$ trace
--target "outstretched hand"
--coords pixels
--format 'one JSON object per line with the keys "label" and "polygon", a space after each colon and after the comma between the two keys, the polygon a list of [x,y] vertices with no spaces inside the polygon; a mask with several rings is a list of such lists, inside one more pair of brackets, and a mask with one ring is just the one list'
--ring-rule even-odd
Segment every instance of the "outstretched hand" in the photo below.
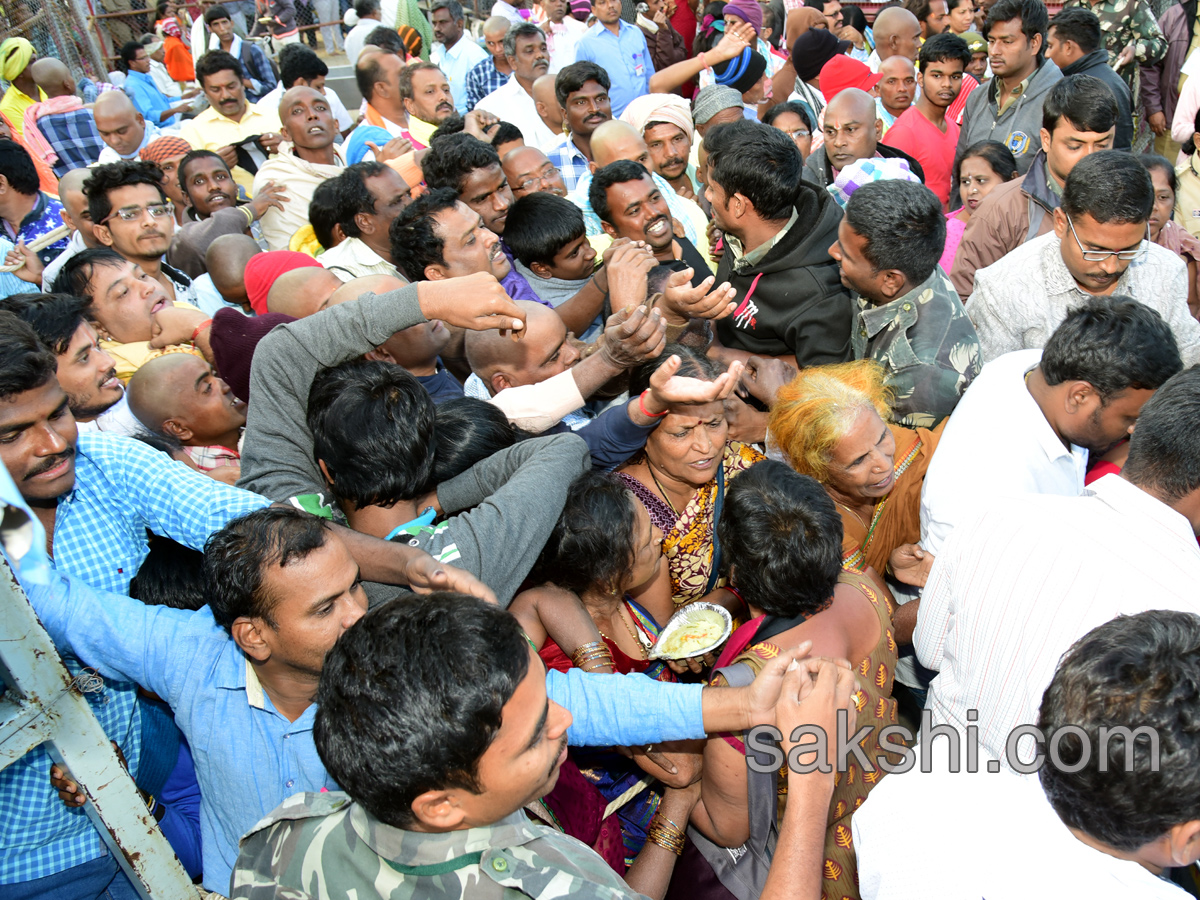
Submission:
{"label": "outstretched hand", "polygon": [[645,305],[623,307],[608,318],[600,348],[600,354],[614,369],[623,370],[660,355],[666,345],[666,324],[659,310],[647,311]]}
{"label": "outstretched hand", "polygon": [[673,272],[669,275],[664,290],[664,301],[671,324],[685,324],[692,318],[718,320],[732,314],[736,307],[734,300],[736,290],[726,281],[713,290],[715,276],[709,276],[696,286],[691,286],[692,268]]}
{"label": "outstretched hand", "polygon": [[723,400],[729,396],[741,376],[743,365],[739,362],[734,362],[727,371],[711,382],[676,374],[682,365],[681,357],[673,355],[651,375],[647,392],[642,401],[647,412],[653,417],[666,412],[675,404],[700,404]]}
{"label": "outstretched hand", "polygon": [[514,340],[519,339],[525,326],[526,312],[514,302],[494,275],[483,271],[465,276],[438,281],[423,281],[418,283],[418,301],[422,312],[428,320],[438,319],[451,326],[478,331],[497,329],[503,332],[512,332]]}
{"label": "outstretched hand", "polygon": [[768,357],[751,356],[746,363],[745,373],[742,379],[742,387],[754,398],[769,406],[773,404],[780,389],[794,379],[798,371],[780,359]]}

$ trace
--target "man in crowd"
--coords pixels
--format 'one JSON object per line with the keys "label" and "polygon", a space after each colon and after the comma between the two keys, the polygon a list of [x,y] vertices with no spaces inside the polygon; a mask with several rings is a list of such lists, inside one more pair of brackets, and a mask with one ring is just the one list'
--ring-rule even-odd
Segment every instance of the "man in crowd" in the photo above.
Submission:
{"label": "man in crowd", "polygon": [[588,31],[585,23],[571,14],[570,5],[566,0],[544,0],[540,5],[547,17],[541,24],[546,36],[550,54],[550,63],[549,74],[553,75],[576,61],[578,40]]}
{"label": "man in crowd", "polygon": [[69,69],[60,60],[49,58],[36,61],[31,67],[47,95],[47,100],[35,104],[26,110],[26,119],[30,121],[23,134],[26,147],[43,150],[59,179],[70,170],[95,164],[105,146],[96,127],[91,109],[86,108],[76,93],[76,85]]}
{"label": "man in crowd", "polygon": [[464,40],[465,21],[462,7],[458,0],[434,0],[430,8],[430,20],[435,40],[429,60],[441,69],[449,83],[455,107],[459,113],[464,115],[473,108],[468,105],[467,88],[467,76],[472,69],[487,58],[487,52],[467,33]]}
{"label": "man in crowd", "polygon": [[923,43],[934,36],[945,32],[948,26],[948,12],[946,0],[905,0],[904,7],[914,14],[921,26],[921,38]]}
{"label": "man in crowd", "polygon": [[109,91],[100,95],[93,107],[93,116],[97,130],[106,146],[100,153],[98,160],[101,164],[136,159],[140,151],[159,135],[159,129],[154,124],[148,124],[127,95],[120,91]]}
{"label": "man in crowd", "polygon": [[366,105],[359,127],[375,126],[385,129],[393,139],[401,137],[410,139],[406,127],[406,116],[399,85],[400,73],[404,66],[404,60],[395,53],[369,45],[362,52],[355,67],[356,83]]}
{"label": "man in crowd", "polygon": [[181,184],[179,176],[179,166],[182,161],[192,150],[191,146],[181,138],[173,135],[164,134],[156,138],[138,153],[138,157],[141,161],[153,163],[159,166],[163,174],[163,188],[168,197],[175,206],[175,218],[178,225],[184,225],[188,220],[189,199]]}
{"label": "man in crowd", "polygon": [[43,290],[49,291],[58,273],[68,260],[83,250],[102,246],[96,238],[88,210],[88,203],[83,186],[91,173],[89,169],[73,169],[59,180],[59,197],[63,206],[62,223],[73,229],[66,247],[43,269],[42,278]]}
{"label": "man in crowd", "polygon": [[44,92],[36,83],[31,68],[37,54],[29,39],[13,35],[6,38],[0,45],[0,75],[10,84],[0,99],[0,113],[9,119],[15,137],[19,142],[23,137],[24,111],[34,103],[46,99]]}
{"label": "man in crowd", "polygon": [[997,0],[988,12],[983,33],[988,42],[990,67],[994,76],[983,89],[972,92],[965,106],[955,162],[956,166],[966,149],[981,140],[996,140],[1006,145],[1016,158],[1019,172],[1023,174],[1029,169],[1037,150],[1037,130],[1042,119],[1042,104],[1050,90],[1062,76],[1057,66],[1045,58],[1045,44],[1049,13],[1041,0]]}
{"label": "man in crowd", "polygon": [[345,281],[372,274],[396,276],[396,269],[392,259],[389,228],[400,211],[412,201],[412,186],[392,167],[376,162],[363,162],[347,168],[331,181],[335,199],[335,218],[345,239],[322,254],[321,263]]}
{"label": "man in crowd", "polygon": [[910,108],[917,93],[916,70],[912,61],[905,56],[897,54],[889,57],[879,67],[880,80],[877,89],[879,95],[876,99],[876,110],[881,126],[881,134],[885,139],[889,129],[906,110]]}
{"label": "man in crowd", "polygon": [[565,66],[554,78],[554,89],[557,103],[562,112],[568,132],[553,147],[545,148],[548,157],[561,174],[568,191],[574,191],[583,177],[589,172],[593,158],[591,137],[597,127],[612,119],[612,113],[609,93],[611,81],[607,72],[595,63],[582,61]]}
{"label": "man in crowd", "polygon": [[455,114],[454,101],[446,75],[435,64],[417,61],[404,67],[399,74],[399,94],[407,116],[408,132],[415,149],[419,150],[428,147],[433,133],[442,123]]}
{"label": "man in crowd", "polygon": [[844,361],[851,357],[852,305],[828,251],[836,239],[842,212],[829,194],[800,179],[801,162],[796,145],[778,130],[747,120],[715,128],[707,135],[709,175],[707,193],[715,225],[723,231],[727,245],[716,272],[717,283],[728,281],[735,288],[738,306],[733,315],[716,323],[720,343],[737,358],[746,359],[749,355],[791,357],[801,366]]}
{"label": "man in crowd", "polygon": [[874,21],[873,30],[875,41],[875,48],[868,60],[868,66],[873,72],[882,73],[881,63],[894,56],[900,56],[915,64],[921,43],[921,24],[913,14],[902,6],[893,6],[881,10]]}
{"label": "man in crowd", "polygon": [[179,125],[181,113],[188,111],[191,107],[190,101],[172,104],[159,88],[150,74],[150,60],[145,46],[136,41],[130,41],[121,48],[121,58],[127,72],[122,88],[127,93],[142,116],[159,127],[172,127]]}
{"label": "man in crowd", "polygon": [[915,101],[896,121],[884,139],[885,144],[904,151],[919,162],[924,173],[926,185],[932,190],[947,211],[954,177],[953,166],[959,131],[957,124],[947,116],[947,111],[959,94],[966,65],[970,63],[970,53],[964,40],[953,34],[937,34],[926,41],[920,50],[918,84],[920,91]]}
{"label": "man in crowd", "polygon": [[1133,131],[1130,88],[1109,64],[1108,52],[1103,46],[1101,24],[1095,12],[1081,7],[1071,7],[1060,12],[1051,22],[1047,42],[1047,57],[1059,67],[1064,78],[1081,74],[1092,76],[1102,81],[1112,92],[1117,105],[1116,131],[1112,145],[1113,149],[1129,151],[1132,147]]}
{"label": "man in crowd", "polygon": [[259,168],[252,186],[252,194],[256,199],[268,182],[286,186],[287,194],[280,208],[268,207],[261,217],[262,234],[269,250],[287,249],[294,234],[308,223],[312,195],[318,185],[339,175],[345,167],[344,158],[334,142],[337,136],[337,125],[326,95],[311,87],[299,86],[289,89],[283,96],[279,106],[280,130],[284,141],[277,152]]}
{"label": "man in crowd", "polygon": [[1117,123],[1117,105],[1110,91],[1097,79],[1084,75],[1074,75],[1059,80],[1047,94],[1043,106],[1039,151],[1034,156],[1026,174],[995,187],[972,212],[958,249],[950,274],[957,291],[964,301],[971,296],[977,271],[991,265],[1026,242],[1053,231],[1054,211],[1058,208],[1065,183],[1074,166],[1091,153],[1111,148]]}
{"label": "man in crowd", "polygon": [[[15,141],[0,138],[0,223],[3,227],[3,235],[15,244],[23,242],[27,245],[63,226],[63,206],[58,200],[41,190],[37,170],[28,151]],[[63,236],[38,252],[38,256],[43,264],[49,263],[68,246],[68,238]]]}
{"label": "man in crowd", "polygon": [[804,6],[810,8],[818,10],[825,17],[827,30],[836,34],[843,26],[842,5],[839,0],[805,0]]}
{"label": "man in crowd", "polygon": [[593,0],[592,11],[597,21],[579,41],[576,53],[576,60],[596,63],[607,72],[612,81],[611,94],[612,114],[619,117],[631,101],[637,97],[650,92],[649,81],[655,73],[645,36],[641,29],[621,19],[622,5],[620,0]]}
{"label": "man in crowd", "polygon": [[479,101],[476,107],[514,125],[520,130],[529,146],[546,147],[558,138],[545,124],[538,114],[532,92],[534,80],[548,73],[549,55],[544,34],[534,25],[526,23],[514,26],[505,34],[504,49],[513,74],[505,84]]}
{"label": "man in crowd", "polygon": [[560,172],[543,152],[535,148],[522,146],[508,152],[502,160],[502,168],[515,200],[534,192],[546,191],[561,197],[567,197],[567,188]]}
{"label": "man in crowd", "polygon": [[349,134],[355,123],[335,90],[325,82],[330,69],[311,48],[299,43],[285,45],[279,52],[279,82],[258,102],[261,108],[270,110],[277,109],[285,92],[294,87],[311,87],[323,94],[329,103],[331,112],[337,124],[338,131],[344,136]]}
{"label": "man in crowd", "polygon": [[805,161],[804,167],[810,179],[822,187],[833,184],[839,171],[856,161],[876,157],[903,159],[916,176],[924,181],[924,172],[919,162],[904,151],[879,142],[879,126],[874,99],[864,91],[856,88],[847,88],[833,97],[824,111],[824,144]]}
{"label": "man in crowd", "polygon": [[974,326],[938,263],[945,241],[944,218],[931,191],[920,185],[897,179],[864,184],[852,193],[830,253],[839,265],[842,283],[856,294],[859,308],[851,338],[855,359],[872,358],[884,366],[893,399],[893,420],[907,428],[933,428],[953,411],[961,396],[982,368],[982,358]]}
{"label": "man in crowd", "polygon": [[1170,327],[1186,365],[1200,363],[1200,326],[1188,310],[1187,268],[1177,255],[1149,241],[1147,224],[1154,205],[1154,189],[1149,175],[1134,156],[1118,151],[1101,151],[1078,162],[1067,179],[1060,207],[1054,211],[1054,233],[1034,239],[976,274],[975,287],[968,305],[979,336],[985,361],[1014,350],[1043,346],[1070,309],[1093,295],[1126,295],[1157,311]]}
{"label": "man in crowd", "polygon": [[[248,191],[252,189],[253,176],[268,154],[274,153],[282,139],[277,111],[259,108],[247,99],[243,82],[244,72],[238,59],[223,50],[211,50],[200,58],[196,66],[197,79],[210,104],[210,108],[184,123],[181,134],[195,149],[204,149],[216,151],[231,169],[236,182]],[[257,139],[248,143],[250,137]]]}
{"label": "man in crowd", "polygon": [[697,198],[699,185],[695,177],[695,168],[690,161],[694,131],[690,107],[687,101],[675,94],[649,94],[632,102],[622,115],[622,119],[641,132],[655,170],[663,177],[680,196],[693,200]]}
{"label": "man in crowd", "polygon": [[230,54],[241,63],[243,70],[243,85],[248,102],[256,103],[276,86],[276,75],[262,48],[253,41],[243,39],[235,33],[234,25],[227,7],[218,3],[207,8],[204,13],[204,20],[211,32],[206,51],[220,50]]}
{"label": "man in crowd", "polygon": [[508,60],[505,48],[505,38],[512,23],[506,16],[494,15],[484,23],[482,34],[489,55],[469,70],[466,80],[465,93],[465,102],[468,110],[473,110],[481,100],[506,84],[513,72],[513,66]]}

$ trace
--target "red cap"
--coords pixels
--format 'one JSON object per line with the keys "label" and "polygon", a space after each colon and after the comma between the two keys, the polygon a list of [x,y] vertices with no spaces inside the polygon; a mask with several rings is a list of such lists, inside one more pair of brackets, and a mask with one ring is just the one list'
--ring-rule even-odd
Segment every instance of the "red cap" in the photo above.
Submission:
{"label": "red cap", "polygon": [[319,262],[307,254],[293,251],[282,250],[253,255],[247,264],[244,274],[244,281],[249,301],[255,312],[260,315],[267,313],[267,298],[270,290],[276,279],[285,272],[304,267],[322,267]]}
{"label": "red cap", "polygon": [[827,102],[843,90],[850,88],[857,88],[868,92],[881,80],[881,76],[871,72],[866,65],[845,55],[835,55],[820,70],[820,88]]}

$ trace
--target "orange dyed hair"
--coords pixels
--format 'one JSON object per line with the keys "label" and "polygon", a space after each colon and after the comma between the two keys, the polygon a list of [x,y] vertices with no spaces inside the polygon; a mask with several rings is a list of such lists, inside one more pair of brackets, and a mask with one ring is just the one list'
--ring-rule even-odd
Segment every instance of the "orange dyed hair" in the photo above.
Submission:
{"label": "orange dyed hair", "polygon": [[810,476],[825,484],[834,447],[847,433],[862,409],[873,408],[885,422],[890,421],[890,392],[886,386],[884,368],[872,359],[802,369],[791,382],[781,388],[770,411],[768,426],[772,445],[782,452],[796,471]]}

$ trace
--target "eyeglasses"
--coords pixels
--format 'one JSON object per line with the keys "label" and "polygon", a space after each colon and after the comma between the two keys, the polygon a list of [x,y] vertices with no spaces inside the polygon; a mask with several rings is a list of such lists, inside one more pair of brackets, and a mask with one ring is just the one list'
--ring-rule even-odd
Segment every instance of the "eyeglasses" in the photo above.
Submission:
{"label": "eyeglasses", "polygon": [[1147,251],[1147,241],[1149,241],[1149,223],[1147,223],[1147,235],[1136,250],[1115,251],[1109,250],[1086,250],[1079,239],[1070,216],[1066,215],[1070,229],[1084,260],[1091,262],[1102,262],[1114,256],[1123,261],[1131,261],[1142,257]]}
{"label": "eyeglasses", "polygon": [[799,139],[811,137],[811,132],[804,128],[799,128],[795,130],[784,132],[794,141]]}
{"label": "eyeglasses", "polygon": [[558,172],[557,168],[551,163],[547,163],[543,168],[536,173],[524,179],[513,188],[517,191],[529,191],[539,184],[548,184]]}
{"label": "eyeglasses", "polygon": [[133,206],[117,209],[103,220],[100,224],[104,224],[112,219],[118,217],[123,221],[133,221],[139,219],[146,213],[156,219],[174,215],[174,205],[170,200],[163,203],[150,204],[145,207]]}

